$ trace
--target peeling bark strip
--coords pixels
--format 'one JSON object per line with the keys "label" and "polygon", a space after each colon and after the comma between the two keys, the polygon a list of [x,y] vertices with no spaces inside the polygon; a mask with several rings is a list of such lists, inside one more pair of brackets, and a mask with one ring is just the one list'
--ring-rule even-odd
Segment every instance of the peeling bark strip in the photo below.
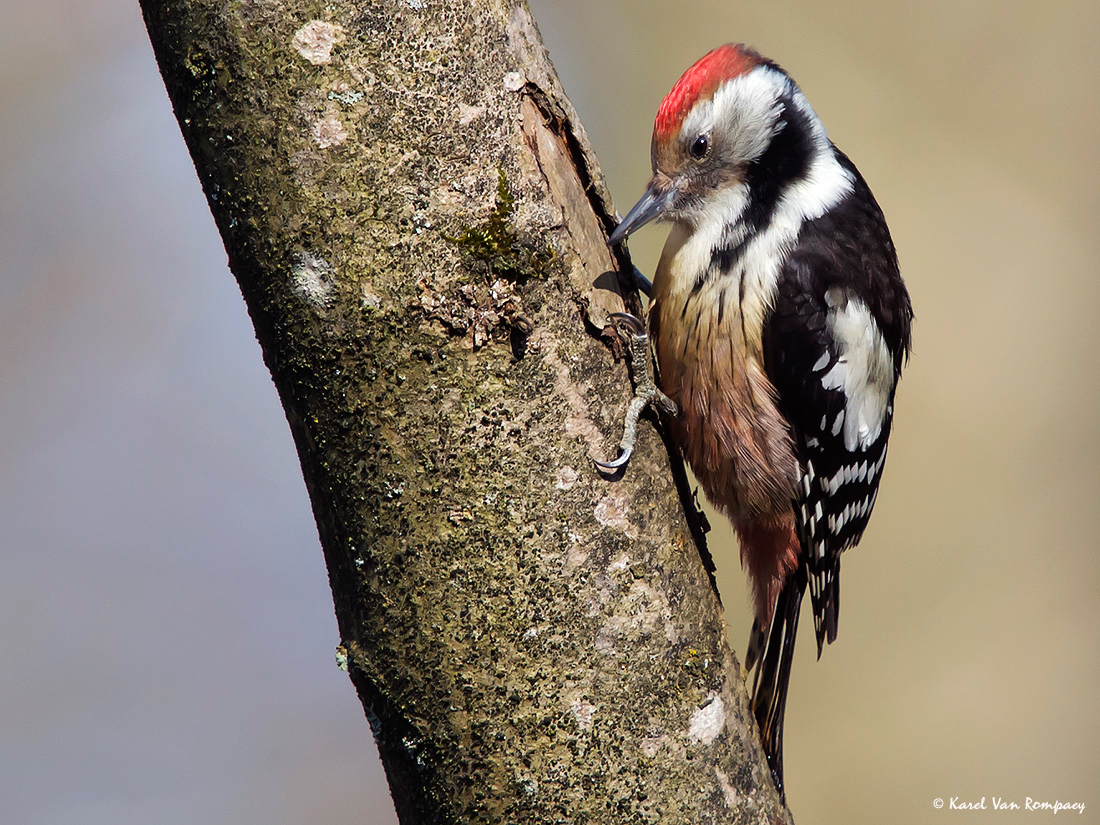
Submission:
{"label": "peeling bark strip", "polygon": [[621,308],[617,260],[604,245],[613,210],[585,135],[562,91],[525,6],[517,2],[142,0],[146,21],[163,75],[296,440],[330,575],[345,663],[367,711],[403,823],[789,822],[769,782],[718,603],[688,530],[659,438],[644,436],[626,478],[612,484],[593,473],[591,459],[611,450],[630,391],[623,371],[600,340],[608,312]]}

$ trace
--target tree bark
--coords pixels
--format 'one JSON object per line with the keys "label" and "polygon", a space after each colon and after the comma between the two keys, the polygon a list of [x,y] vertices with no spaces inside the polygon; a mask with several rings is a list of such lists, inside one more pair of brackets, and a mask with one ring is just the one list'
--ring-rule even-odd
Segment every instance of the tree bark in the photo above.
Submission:
{"label": "tree bark", "polygon": [[615,213],[586,138],[560,86],[525,4],[513,0],[333,2],[293,0],[141,0],[161,70],[297,444],[326,559],[342,641],[339,651],[368,714],[402,823],[788,822],[767,775],[737,662],[728,644],[720,605],[673,480],[683,473],[651,426],[643,429],[638,450],[623,478],[610,481],[594,472],[592,458],[613,455],[630,389],[607,313],[623,308],[625,257],[614,257],[604,242]]}

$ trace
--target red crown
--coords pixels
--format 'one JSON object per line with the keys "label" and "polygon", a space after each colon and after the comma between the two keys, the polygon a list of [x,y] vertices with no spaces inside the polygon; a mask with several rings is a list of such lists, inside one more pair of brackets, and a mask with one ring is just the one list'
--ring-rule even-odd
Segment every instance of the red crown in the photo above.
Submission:
{"label": "red crown", "polygon": [[706,54],[686,71],[661,103],[656,117],[654,129],[657,141],[665,142],[678,132],[686,115],[700,98],[711,96],[723,82],[747,73],[763,62],[763,57],[741,45],[725,44]]}

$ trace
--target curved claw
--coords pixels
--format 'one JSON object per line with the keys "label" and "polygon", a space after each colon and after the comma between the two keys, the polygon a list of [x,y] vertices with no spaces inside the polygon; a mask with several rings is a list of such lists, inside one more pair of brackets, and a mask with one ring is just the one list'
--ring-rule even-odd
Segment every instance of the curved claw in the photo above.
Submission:
{"label": "curved claw", "polygon": [[619,457],[609,462],[605,462],[593,459],[595,465],[602,470],[612,472],[624,467],[628,462],[632,455],[633,449],[633,445],[622,450]]}
{"label": "curved claw", "polygon": [[657,387],[654,381],[649,349],[649,341],[644,322],[633,314],[618,311],[609,316],[612,321],[625,327],[631,334],[631,357],[635,372],[636,384],[636,393],[629,405],[625,416],[623,437],[620,443],[620,456],[609,462],[593,460],[597,467],[606,472],[617,471],[626,465],[631,458],[637,435],[638,420],[645,408],[652,403],[667,414],[674,416],[678,414],[677,405]]}
{"label": "curved claw", "polygon": [[619,457],[610,462],[593,461],[597,466],[608,471],[618,470],[626,465],[632,455],[637,434],[637,425],[640,415],[650,401],[649,396],[636,395],[629,403],[625,417],[623,438],[620,442],[620,453]]}
{"label": "curved claw", "polygon": [[645,325],[643,321],[633,314],[626,312],[616,312],[610,314],[609,317],[616,322],[629,329],[630,332],[635,335],[645,335]]}

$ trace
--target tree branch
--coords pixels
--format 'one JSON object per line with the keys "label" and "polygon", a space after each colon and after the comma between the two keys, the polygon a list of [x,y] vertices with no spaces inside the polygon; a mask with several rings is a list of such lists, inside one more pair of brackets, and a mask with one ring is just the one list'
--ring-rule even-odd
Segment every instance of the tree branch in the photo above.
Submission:
{"label": "tree branch", "polygon": [[587,139],[558,81],[525,5],[507,0],[369,2],[284,0],[142,0],[143,11],[161,70],[295,437],[325,553],[347,667],[367,711],[402,822],[787,822],[761,755],[738,664],[727,641],[720,607],[672,480],[681,471],[658,438],[644,434],[628,473],[614,483],[595,474],[591,459],[612,453],[630,390],[607,315],[622,308],[629,262],[605,246],[614,211]]}

